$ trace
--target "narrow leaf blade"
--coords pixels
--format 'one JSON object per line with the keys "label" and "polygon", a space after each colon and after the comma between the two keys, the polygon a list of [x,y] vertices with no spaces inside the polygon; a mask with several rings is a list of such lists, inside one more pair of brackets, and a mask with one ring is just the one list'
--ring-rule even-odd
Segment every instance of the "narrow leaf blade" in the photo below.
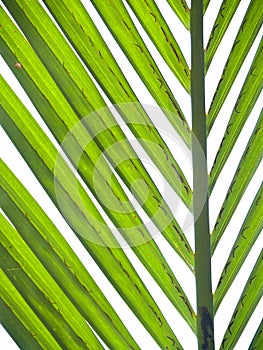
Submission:
{"label": "narrow leaf blade", "polygon": [[240,2],[239,0],[233,0],[231,1],[224,1],[221,6],[219,10],[218,14],[213,26],[209,39],[205,52],[205,61],[206,71],[208,70],[211,62],[217,49],[220,44],[223,37],[228,27],[237,8]]}
{"label": "narrow leaf blade", "polygon": [[263,228],[263,219],[262,215],[263,203],[263,185],[261,185],[256,196],[244,221],[230,253],[220,278],[216,289],[214,295],[214,306],[215,314],[224,297],[238,273],[250,251],[257,239]]}
{"label": "narrow leaf blade", "polygon": [[262,9],[262,4],[261,0],[252,0],[250,4],[243,20],[241,26],[233,44],[231,52],[225,65],[223,73],[218,85],[209,109],[207,118],[208,132],[210,131],[219,112],[226,98],[243,63],[245,58],[249,51],[262,25],[263,17],[261,9]]}
{"label": "narrow leaf blade", "polygon": [[263,293],[263,287],[262,283],[263,275],[263,255],[262,250],[261,252],[246,285],[238,302],[228,327],[223,339],[220,349],[227,349],[234,348],[236,343],[243,331],[245,327],[257,305]]}
{"label": "narrow leaf blade", "polygon": [[[87,66],[100,84],[112,103],[118,103],[137,102],[137,99],[127,82],[123,74],[116,63],[106,44],[82,4],[77,0],[72,1],[70,6],[63,1],[58,2],[51,0],[47,0],[45,3],[68,38]],[[187,145],[190,145],[190,130],[181,110],[164,80],[162,76],[158,72],[158,68],[146,53],[143,42],[136,40],[128,49],[138,53],[133,57],[140,58],[138,65],[141,59],[143,63],[142,74],[147,68],[149,80],[146,83],[152,94],[159,106],[165,110],[172,111],[176,114],[176,118],[171,118],[167,115],[170,121]],[[152,64],[157,74],[153,74],[153,69],[149,65]],[[129,21],[128,26],[133,26],[133,22]],[[108,8],[104,15],[107,15]],[[127,40],[126,35],[124,41]],[[128,33],[128,28],[125,27]]]}
{"label": "narrow leaf blade", "polygon": [[253,108],[262,90],[263,84],[262,78],[263,74],[263,67],[262,63],[263,57],[263,40],[261,40],[256,54],[239,95],[231,115],[223,138],[210,173],[210,194],[230,154],[241,131]]}
{"label": "narrow leaf blade", "polygon": [[251,136],[247,146],[243,154],[241,159],[222,206],[212,233],[212,253],[213,253],[238,204],[240,200],[255,172],[262,159],[263,151],[262,147],[263,141],[263,112],[261,112],[260,116]]}
{"label": "narrow leaf blade", "polygon": [[170,6],[174,11],[175,13],[182,22],[186,28],[186,29],[190,30],[190,11],[187,4],[185,0],[178,1],[176,0],[167,0]]}

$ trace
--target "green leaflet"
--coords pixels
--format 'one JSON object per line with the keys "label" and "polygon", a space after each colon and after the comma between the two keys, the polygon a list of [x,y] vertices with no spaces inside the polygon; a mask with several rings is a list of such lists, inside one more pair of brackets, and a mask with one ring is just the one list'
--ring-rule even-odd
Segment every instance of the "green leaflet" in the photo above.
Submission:
{"label": "green leaflet", "polygon": [[[100,84],[112,103],[137,102],[137,99],[115,61],[107,46],[101,36],[85,9],[79,0],[75,0],[70,3],[70,9],[69,2],[48,0],[45,3],[76,50],[87,66]],[[145,83],[160,107],[166,110],[174,112],[176,116],[171,117],[169,113],[166,114],[170,121],[184,141],[189,147],[190,143],[190,130],[185,119],[168,87],[160,74],[157,73],[158,69],[154,62],[146,52],[143,43],[138,37],[128,49],[133,51],[140,59],[144,64],[141,74],[149,70],[146,74],[151,78]],[[125,41],[129,40],[129,30],[125,25],[118,33],[120,36],[125,28],[127,32],[124,38]],[[133,22],[129,21],[126,25],[134,27]],[[105,16],[113,12],[105,11]],[[154,69],[157,74],[152,74]],[[149,67],[151,63],[153,68]],[[121,115],[127,119],[127,116]]]}
{"label": "green leaflet", "polygon": [[233,349],[238,339],[242,333],[249,319],[256,307],[263,294],[263,286],[262,282],[263,278],[263,255],[262,250],[257,261],[250,275],[247,283],[238,302],[226,332],[223,339],[220,349]]}
{"label": "green leaflet", "polygon": [[232,149],[237,139],[259,96],[262,90],[263,84],[263,67],[262,63],[263,57],[263,40],[261,40],[258,49],[246,78],[236,102],[226,129],[225,134],[218,151],[212,168],[210,174],[210,186],[209,191],[211,193],[218,177],[225,164]]}
{"label": "green leaflet", "polygon": [[[158,50],[174,74],[176,76],[188,93],[190,92],[190,70],[183,55],[181,50],[176,41],[158,8],[153,0],[141,1],[128,0],[127,2],[135,13],[140,22]],[[128,16],[128,13],[124,10],[124,6],[122,2],[111,1],[111,5],[121,10],[122,15],[124,19],[124,23],[118,22],[112,16],[113,13],[117,15],[115,11],[111,12],[106,10],[106,8],[109,4],[100,0],[94,0],[92,1],[104,19],[109,18],[107,22],[114,32],[116,40],[120,32],[118,28],[125,26],[128,17],[130,24],[131,20]],[[125,53],[129,54],[129,47],[133,46],[127,41],[127,33],[133,41],[138,37],[134,26],[129,28],[129,32],[125,27],[123,33],[126,37],[126,40],[118,39],[120,45],[122,45]],[[147,65],[143,63],[136,51],[130,53],[133,54],[133,61],[137,60],[145,73]],[[152,73],[157,74],[155,68],[151,67],[151,71],[149,75],[149,79],[153,80]],[[106,15],[111,13],[111,17]],[[146,47],[142,48],[145,52]]]}
{"label": "green leaflet", "polygon": [[[3,302],[3,301],[0,297],[0,311],[1,309],[0,319],[1,327],[2,325],[12,338],[15,343],[22,348],[30,350],[41,350],[42,348],[32,335],[27,329],[22,322],[26,323],[26,320],[20,321],[11,310],[11,308]],[[25,303],[20,309],[22,311],[23,306],[23,313],[21,312],[20,318],[23,318],[24,312],[28,307]],[[41,322],[37,321],[32,324],[39,330],[41,327]],[[6,280],[4,283],[5,284],[9,283]],[[31,321],[34,317],[32,314]],[[39,340],[40,343],[43,340]]]}
{"label": "green leaflet", "polygon": [[[82,237],[79,238],[88,250],[102,270],[111,281],[118,291],[123,297],[144,325],[160,345],[168,343],[167,335],[176,342],[176,339],[157,306],[152,299],[131,265],[121,249],[111,248],[94,244]],[[25,190],[21,191],[17,190],[15,197],[12,194],[12,187],[19,183],[5,166],[0,163],[2,176],[12,177],[12,185],[1,180],[1,186],[5,186],[4,191],[10,196],[12,196],[18,207],[25,204],[32,205],[32,201],[28,201],[25,195]],[[13,221],[17,220],[15,213],[9,202],[5,201],[1,204]],[[87,222],[78,218],[78,230],[80,226],[87,226]],[[40,217],[32,211],[28,214],[30,219],[32,214],[36,220]],[[70,262],[66,256],[65,262],[68,266]],[[31,197],[28,193],[27,196]]]}
{"label": "green leaflet", "polygon": [[263,320],[262,320],[258,328],[252,341],[248,350],[260,350],[262,348],[263,342]]}
{"label": "green leaflet", "polygon": [[244,221],[230,253],[220,278],[216,289],[214,295],[214,312],[216,312],[220,304],[232,283],[234,279],[237,275],[244,262],[250,251],[257,239],[263,228],[263,219],[262,215],[263,205],[263,185],[261,185],[246,217]]}
{"label": "green leaflet", "polygon": [[[16,133],[16,137],[13,141],[24,155],[24,156],[31,165],[35,172],[38,178],[42,176],[41,182],[44,183],[49,194],[54,200],[55,196],[52,181],[53,179],[46,167],[40,171],[43,166],[42,161],[46,152],[48,142],[43,135],[37,126],[29,117],[26,120],[27,112],[19,105],[14,96],[11,104],[7,101],[5,101],[6,106],[9,110],[10,116],[6,115],[6,121],[2,121],[3,125],[11,137]],[[137,254],[144,262],[147,267],[152,273],[160,284],[167,295],[177,307],[184,315],[193,329],[195,324],[195,317],[190,305],[172,273],[153,241],[147,243],[147,245],[134,248]],[[42,139],[43,146],[39,154],[41,159],[40,163],[34,152],[28,144],[29,140],[38,144]],[[93,205],[89,201],[89,207],[92,213],[89,220],[96,218],[95,224],[98,225],[101,219]],[[11,100],[12,91],[6,87],[3,82],[2,88],[2,92],[8,89],[7,95]],[[24,140],[24,136],[20,135],[21,131],[13,123],[19,123],[22,131],[27,134],[26,138],[28,141]],[[73,210],[77,210],[77,215],[79,215],[78,208],[72,208],[76,202],[69,204],[69,208]],[[182,244],[183,237],[180,236],[180,232],[176,231],[180,239],[178,244]],[[106,245],[112,246],[116,246],[116,242],[112,241],[108,244],[106,240]],[[51,171],[54,167],[52,160],[48,167]],[[142,229],[138,230],[137,236],[143,233]],[[105,237],[109,240],[109,233],[107,230]],[[12,112],[14,104],[16,106],[16,112]],[[83,224],[81,233],[87,227]],[[97,240],[93,233],[90,238]],[[21,110],[21,117],[19,120],[19,107]],[[71,179],[70,175],[65,176],[65,180],[67,184],[67,176]],[[153,261],[156,258],[158,265],[154,264]],[[32,130],[39,136],[35,137]],[[86,167],[86,173],[91,170]],[[76,191],[73,185],[72,192]],[[173,227],[173,230],[177,230],[177,227]],[[174,292],[175,288],[177,290],[176,295]],[[48,154],[46,158],[51,157]],[[12,122],[9,118],[14,119]],[[33,146],[37,149],[40,147]],[[133,239],[130,243],[134,243]],[[184,245],[184,249],[188,248]],[[6,114],[3,110],[3,115]],[[21,147],[22,143],[25,146]],[[138,217],[135,218],[138,222]],[[178,295],[178,290],[181,292]],[[33,91],[31,86],[31,92]],[[74,186],[74,180],[72,180]],[[136,240],[133,236],[131,237]]]}
{"label": "green leaflet", "polygon": [[[79,201],[71,171],[63,163],[59,164],[62,168],[57,180],[60,191],[64,192],[65,196],[63,205],[64,215],[71,214],[71,223],[77,232],[83,234],[88,240],[80,236],[83,243],[105,273],[111,280],[122,295],[126,295],[126,301],[131,292],[133,302],[128,300],[130,306],[139,301],[134,297],[139,293],[139,300],[141,300],[140,292],[145,289],[140,280],[136,277],[128,291],[125,288],[127,276],[129,281],[135,272],[128,263],[127,259],[124,254],[120,249],[114,249],[114,255],[110,247],[116,247],[118,243],[113,240],[113,236],[105,223],[104,223],[97,210],[81,188],[81,197],[84,204],[83,209],[79,207]],[[52,170],[56,159],[57,153],[51,145],[47,138],[43,138],[43,133],[32,120],[26,118],[26,110],[23,111],[23,120],[28,129],[26,140],[14,123],[18,121],[19,109],[16,103],[16,117],[14,122],[8,122],[4,123],[11,135],[17,135],[13,141],[19,148],[25,158],[28,162],[49,195],[56,204],[57,199],[54,187]],[[188,302],[183,293],[174,292],[178,286],[171,270],[156,249],[152,250],[153,246],[152,241],[145,245],[136,248],[136,253],[149,258],[149,264],[154,277],[160,282],[163,288],[172,299],[179,309],[183,310],[185,316],[194,328],[194,315]],[[148,307],[153,302],[149,301],[144,307],[139,307],[139,315],[143,310],[145,306],[149,313]],[[111,275],[110,271],[116,264],[118,273],[122,278],[115,273]],[[29,139],[31,143],[37,142],[35,148],[28,144]],[[155,305],[150,307],[151,313],[156,311]],[[105,246],[99,246],[93,243],[94,241]],[[23,133],[27,132],[24,126]],[[159,261],[157,265],[153,261]],[[159,329],[160,321],[157,328]]]}
{"label": "green leaflet", "polygon": [[[147,173],[142,166],[141,162],[136,159],[135,153],[127,142],[119,142],[126,138],[110,112],[103,111],[103,116],[94,112],[99,110],[106,105],[99,92],[84,68],[63,37],[52,21],[37,1],[30,1],[30,4],[24,4],[24,1],[11,1],[6,2],[7,7],[17,21],[20,26],[47,69],[80,119],[94,111],[93,115],[88,118],[89,123],[85,123],[91,134],[97,135],[96,140],[98,145],[109,159],[112,164],[128,187],[137,177],[133,175],[138,175],[139,180],[143,177],[148,184],[153,184]],[[187,206],[191,206],[191,189],[184,175],[168,149],[159,136],[156,130],[149,125],[137,125],[134,121],[134,126],[136,130],[140,130],[139,141],[142,139],[148,139],[160,146],[160,151],[157,153],[150,149],[149,143],[145,144],[145,148],[151,155],[158,167]],[[113,144],[118,141],[118,152],[114,152],[114,157],[109,157],[107,150]],[[133,107],[130,111],[126,109],[127,114],[131,114],[135,115],[136,110],[140,108],[139,105]],[[133,172],[126,172],[127,167],[132,165],[130,161],[131,158],[135,164],[133,168]],[[161,199],[159,192],[155,190],[154,197]],[[96,115],[96,119],[91,126],[90,120]],[[109,131],[104,128],[114,125]],[[16,68],[13,73],[18,74]],[[128,158],[128,161],[123,162],[123,160]]]}
{"label": "green leaflet", "polygon": [[190,11],[187,4],[185,0],[179,0],[181,1],[173,0],[167,0],[171,7],[174,11],[175,13],[184,25],[188,31],[190,28]]}
{"label": "green leaflet", "polygon": [[263,5],[261,0],[252,0],[249,6],[233,45],[229,56],[224,68],[223,73],[219,82],[215,93],[208,112],[207,121],[207,131],[209,133],[220,110],[227,96],[242,65],[244,60],[250,49],[262,25],[263,17]]}
{"label": "green leaflet", "polygon": [[[19,291],[23,297],[35,312],[53,336],[53,338],[41,327],[44,337],[50,342],[50,346],[55,346],[55,349],[60,347],[54,341],[54,337],[61,347],[68,347],[74,349],[103,349],[99,342],[83,318],[50,275],[21,238],[16,230],[0,215],[1,229],[1,253],[2,277],[4,273]],[[10,296],[11,291],[6,288],[10,287],[10,282],[1,286],[1,294],[5,303],[9,303]]]}
{"label": "green leaflet", "polygon": [[222,206],[215,224],[212,234],[212,253],[213,253],[238,204],[249,183],[255,172],[262,158],[263,152],[262,146],[263,142],[263,129],[262,125],[263,117],[263,112],[261,112],[260,116],[251,136],[247,146],[243,154],[241,159]]}
{"label": "green leaflet", "polygon": [[[1,182],[0,188],[2,207],[10,218],[27,244],[60,286],[64,292],[71,300],[75,306],[91,325],[108,346],[121,348],[125,349],[129,343],[134,349],[138,347],[124,326],[96,284],[63,237],[57,229],[23,187],[2,164],[1,171],[5,175]],[[23,195],[25,199],[17,204],[18,199],[18,194]],[[114,334],[114,337],[109,337],[109,334]]]}
{"label": "green leaflet", "polygon": [[[22,348],[32,350],[39,350],[44,348],[51,349],[61,349],[61,348],[53,337],[37,316],[19,293],[5,273],[3,269],[3,263],[1,263],[0,274],[0,311],[1,309],[0,318],[0,322],[12,337],[19,347]],[[4,260],[4,255],[0,257]],[[3,251],[0,245],[1,253]]]}
{"label": "green leaflet", "polygon": [[227,29],[240,2],[239,0],[226,0],[223,1],[218,13],[217,17],[214,23],[209,39],[205,52],[205,70],[208,71],[211,62],[217,49],[220,44],[223,37]]}
{"label": "green leaflet", "polygon": [[[50,274],[56,281],[65,294],[69,298],[76,308],[89,323],[96,332],[107,345],[112,348],[126,349],[128,345],[134,349],[139,349],[138,347],[112,308],[87,272],[76,270],[74,265],[69,263],[74,259],[74,253],[72,257],[64,254],[63,249],[59,256],[55,253],[61,248],[55,236],[45,228],[41,227],[41,224],[33,221],[34,219],[29,207],[19,207],[1,190],[1,196],[5,201],[4,208],[11,218],[14,225],[18,228],[19,232]],[[24,215],[21,209],[27,212],[30,219]],[[55,228],[54,233],[61,235]],[[45,223],[50,224],[47,219]],[[11,211],[15,214],[12,217]],[[85,279],[81,278],[83,274]]]}
{"label": "green leaflet", "polygon": [[[2,32],[6,41],[12,45],[17,56],[19,52],[19,62],[23,62],[23,69],[19,70],[10,63],[16,59],[8,47],[4,46],[3,55],[22,83],[29,96],[34,100],[36,106],[55,135],[60,144],[67,133],[77,123],[78,119],[53,81],[49,77],[47,71],[43,77],[44,68],[26,42],[24,42],[19,35],[19,39],[15,40],[6,33],[4,33],[4,26]],[[100,195],[100,203],[107,203],[111,197],[113,192],[116,198],[123,202],[122,206],[126,206],[126,211],[123,215],[123,210],[118,212],[110,210],[110,214],[118,227],[132,227],[136,224],[140,224],[139,218],[133,210],[128,204],[127,197],[114,177],[111,178],[111,185],[108,184],[105,192],[105,177],[110,180],[111,172],[105,160],[101,165],[103,170],[98,178],[103,182],[103,186],[99,188],[97,187],[96,196]],[[193,255],[190,247],[179,226],[167,209],[164,202],[160,204],[159,200],[154,199],[152,203],[155,207],[151,210],[158,210],[158,217],[154,218],[160,229],[171,244],[181,256],[185,256],[190,267],[193,266]],[[90,187],[94,183],[86,180],[88,176],[93,177],[93,173],[94,163],[97,169],[101,169],[96,164],[101,152],[93,140],[89,145],[78,164],[80,172]],[[88,142],[89,136],[88,131],[84,128],[78,129],[77,127],[78,132],[71,141],[75,146],[70,143],[69,156],[73,161],[78,163],[79,147],[83,150]],[[135,237],[142,237],[141,230],[135,230]],[[33,83],[30,77],[34,77],[33,72],[37,73]],[[103,208],[109,213],[108,207]],[[133,173],[134,166],[129,171]],[[175,240],[175,234],[180,238]],[[141,190],[142,196],[146,194]],[[30,62],[26,59],[30,56]],[[147,238],[147,232],[145,231],[145,235]],[[16,44],[19,41],[19,47]],[[79,145],[80,140],[83,142]]]}
{"label": "green leaflet", "polygon": [[210,0],[204,0],[203,3],[203,12],[205,13],[208,6],[210,2]]}

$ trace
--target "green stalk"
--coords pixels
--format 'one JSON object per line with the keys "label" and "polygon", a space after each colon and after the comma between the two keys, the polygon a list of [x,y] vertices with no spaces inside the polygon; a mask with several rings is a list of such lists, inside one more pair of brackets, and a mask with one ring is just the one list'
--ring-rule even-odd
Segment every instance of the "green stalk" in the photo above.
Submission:
{"label": "green stalk", "polygon": [[199,350],[210,350],[214,349],[213,310],[213,304],[211,280],[211,264],[210,243],[209,220],[209,213],[207,192],[208,180],[207,164],[201,161],[202,157],[199,148],[194,145],[197,139],[206,158],[207,154],[206,135],[205,93],[204,90],[204,66],[203,33],[203,0],[192,0],[191,17],[191,51],[192,55],[191,62],[192,69],[191,82],[192,110],[192,114],[193,172],[193,182],[194,188],[193,195],[193,199],[195,226],[195,258],[196,280],[197,306],[197,324],[198,346]]}

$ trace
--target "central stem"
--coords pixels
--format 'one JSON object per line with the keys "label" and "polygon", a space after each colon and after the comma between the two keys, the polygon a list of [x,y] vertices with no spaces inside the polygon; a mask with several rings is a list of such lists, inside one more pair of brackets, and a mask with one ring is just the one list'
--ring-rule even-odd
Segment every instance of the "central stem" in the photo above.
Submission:
{"label": "central stem", "polygon": [[[195,265],[196,279],[197,301],[197,326],[198,346],[199,350],[214,350],[213,309],[213,301],[211,281],[211,261],[210,242],[209,219],[209,209],[207,193],[208,181],[207,162],[201,162],[204,154],[207,159],[207,150],[205,102],[204,75],[204,60],[203,37],[203,0],[192,0],[191,15],[191,86],[192,108],[192,128],[193,135],[192,139],[193,169],[193,205],[195,224]],[[200,154],[200,148],[195,146],[196,139],[200,143],[203,154]]]}

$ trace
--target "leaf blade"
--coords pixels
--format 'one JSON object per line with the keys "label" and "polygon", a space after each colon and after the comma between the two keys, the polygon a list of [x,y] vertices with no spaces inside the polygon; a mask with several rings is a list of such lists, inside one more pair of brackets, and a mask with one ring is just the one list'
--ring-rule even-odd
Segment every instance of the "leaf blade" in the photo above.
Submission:
{"label": "leaf blade", "polygon": [[259,301],[262,296],[263,290],[262,282],[263,274],[263,255],[262,250],[259,255],[258,259],[249,277],[249,279],[244,288],[241,296],[238,302],[226,332],[222,343],[220,349],[228,349],[234,347],[239,337],[242,333],[249,319],[257,305]]}
{"label": "leaf blade", "polygon": [[[157,341],[162,343],[167,341],[164,332],[168,332],[169,326],[165,326],[165,321],[156,305],[152,300],[141,281],[136,275],[133,269],[130,265],[126,257],[119,248],[108,248],[113,244],[108,232],[103,232],[101,230],[100,235],[103,246],[99,246],[95,244],[83,237],[79,237],[83,244],[93,257],[97,263],[119,292],[129,304],[137,316],[144,324]],[[100,230],[97,219],[95,223],[91,216],[88,221],[83,217],[79,215],[79,211],[72,199],[68,198],[69,203],[65,205],[69,205],[68,209],[73,212],[72,221],[75,216],[77,221],[73,222],[73,226],[77,232],[83,232],[87,231],[87,223],[92,231],[94,231],[94,227],[88,223],[90,221],[94,223],[98,230],[93,233],[90,231],[89,235],[97,234]],[[67,183],[71,175],[67,170],[67,168],[63,168],[59,181],[63,184]],[[47,171],[44,172],[40,171],[44,177],[39,181],[46,187],[45,183],[50,176]],[[42,170],[40,166],[41,162],[36,163],[34,158],[34,163],[38,170]],[[152,315],[157,312],[158,316],[153,324]],[[171,285],[171,281],[168,275],[164,279]],[[162,320],[163,327],[160,331],[160,323],[159,319]],[[117,273],[112,274],[111,269],[119,271]],[[87,198],[83,192],[82,199]],[[128,282],[129,289],[124,288]],[[176,337],[169,331],[174,340]],[[67,191],[70,193],[71,189],[67,187]],[[52,189],[50,189],[50,194],[52,199]],[[140,307],[133,306],[139,303]],[[47,150],[47,142],[45,142],[45,147]],[[142,297],[146,304],[142,303]],[[143,312],[144,307],[148,310]],[[21,138],[18,143],[21,145]],[[104,231],[105,231],[107,226],[105,224]],[[73,200],[75,196],[73,192]],[[167,266],[168,272],[169,267]]]}
{"label": "leaf blade", "polygon": [[213,253],[229,222],[242,196],[246,189],[258,166],[261,161],[263,153],[262,147],[263,137],[263,129],[262,125],[263,119],[263,111],[262,111],[245,150],[240,161],[237,169],[226,196],[215,224],[212,234],[212,253]]}
{"label": "leaf blade", "polygon": [[259,350],[263,343],[263,320],[262,320],[257,330],[251,343],[249,347],[249,350]]}
{"label": "leaf blade", "polygon": [[186,28],[186,29],[190,30],[190,10],[185,0],[180,1],[172,0],[167,0],[170,6],[181,21]]}
{"label": "leaf blade", "polygon": [[207,119],[208,133],[209,133],[220,110],[224,102],[227,95],[230,90],[246,56],[250,49],[262,25],[263,20],[262,11],[259,9],[262,8],[262,4],[260,0],[252,0],[245,15],[238,33],[236,37],[227,61],[225,65],[223,73],[219,82],[215,93],[212,100],[208,113]]}
{"label": "leaf blade", "polygon": [[[111,101],[115,103],[137,102],[137,99],[127,83],[106,45],[85,9],[78,0],[74,0],[74,8],[69,9],[65,2],[61,1],[58,7],[58,3],[52,0],[48,0],[44,2],[55,17],[60,26],[67,36],[87,66],[101,85]],[[166,110],[175,112],[176,118],[171,118],[167,115],[170,121],[184,141],[189,147],[190,143],[190,129],[180,109],[169,90],[160,74],[157,80],[151,81],[155,86],[152,91],[157,103]],[[137,46],[133,45],[132,48],[137,50],[144,58],[144,50],[140,47],[144,44],[141,43]],[[88,46],[83,37],[90,36],[92,44]],[[152,63],[157,73],[159,68]],[[73,30],[81,26],[81,30]],[[152,70],[149,74],[152,76]],[[72,18],[72,10],[74,16]],[[132,21],[128,25],[132,25]]]}
{"label": "leaf blade", "polygon": [[[190,92],[190,71],[182,52],[174,37],[164,19],[155,2],[151,0],[147,0],[147,2],[139,2],[128,0],[127,2],[135,14],[150,38],[174,74],[188,93]],[[126,41],[124,42],[119,35],[119,31],[114,30],[114,24],[113,26],[114,18],[112,14],[117,12],[116,11],[110,12],[112,16],[107,16],[106,7],[104,11],[105,2],[98,0],[93,0],[93,3],[97,9],[101,14],[108,24],[108,26],[111,26],[116,38],[127,54],[128,54],[128,49],[127,34],[129,34],[132,29],[132,27],[126,35]],[[119,2],[111,1],[111,4],[115,6],[120,12],[120,8],[124,7],[119,0]],[[129,14],[125,11],[121,11],[124,19]],[[136,53],[133,58],[136,59]],[[145,71],[145,64],[143,68]]]}
{"label": "leaf blade", "polygon": [[[5,258],[2,260],[5,272],[27,300],[49,330],[59,343],[70,346],[74,349],[83,348],[89,348],[88,344],[95,349],[103,349],[103,348],[85,321],[59,287],[47,272],[43,266],[21,238],[16,230],[1,216],[1,250],[7,252],[2,254]],[[8,299],[6,284],[2,290],[6,302],[10,297],[10,292]],[[8,260],[11,267],[7,268],[5,265]],[[8,253],[11,259],[7,258]],[[56,332],[53,331],[56,327]]]}
{"label": "leaf blade", "polygon": [[214,306],[215,314],[224,297],[243,264],[250,251],[257,239],[263,228],[262,207],[263,185],[261,185],[258,191],[247,215],[242,225],[238,235],[234,243],[231,251],[228,258],[223,271],[221,275],[216,289],[214,295]]}
{"label": "leaf blade", "polygon": [[212,29],[207,46],[205,52],[205,65],[206,71],[208,70],[211,62],[217,49],[220,44],[221,40],[224,36],[225,33],[240,2],[240,1],[236,0],[231,1],[226,1],[222,3]]}
{"label": "leaf blade", "polygon": [[256,54],[241,90],[231,115],[223,138],[210,173],[210,192],[212,192],[213,188],[220,173],[228,158],[228,156],[233,148],[238,136],[240,133],[256,102],[262,90],[263,84],[262,82],[263,70],[261,62],[263,57],[263,40],[261,40]]}

